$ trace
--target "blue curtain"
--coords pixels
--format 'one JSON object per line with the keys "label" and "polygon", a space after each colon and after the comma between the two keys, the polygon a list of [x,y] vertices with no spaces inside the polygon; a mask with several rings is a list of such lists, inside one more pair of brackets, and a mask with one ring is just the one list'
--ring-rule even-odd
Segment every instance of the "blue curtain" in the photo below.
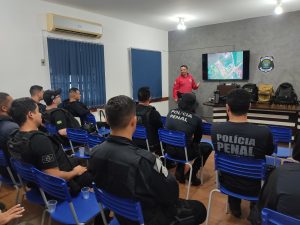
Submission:
{"label": "blue curtain", "polygon": [[106,102],[104,56],[104,46],[99,44],[90,43],[59,39],[51,38],[47,38],[48,44],[49,63],[51,84],[52,89],[62,88],[62,98],[64,99],[68,98],[68,89],[71,87],[77,87],[81,92],[81,101],[85,103],[87,106],[92,107],[100,106]]}

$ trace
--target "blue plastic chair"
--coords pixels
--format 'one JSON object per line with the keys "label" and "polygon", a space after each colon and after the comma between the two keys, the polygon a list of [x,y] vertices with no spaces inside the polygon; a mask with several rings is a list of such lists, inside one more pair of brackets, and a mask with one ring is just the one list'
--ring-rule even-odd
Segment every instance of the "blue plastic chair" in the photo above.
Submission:
{"label": "blue plastic chair", "polygon": [[147,148],[148,151],[150,152],[149,142],[147,136],[146,128],[145,127],[141,125],[137,125],[136,128],[135,133],[134,131],[133,138],[136,139],[145,140]]}
{"label": "blue plastic chair", "polygon": [[161,120],[163,124],[163,127],[165,127],[166,121],[166,116],[161,116]]}
{"label": "blue plastic chair", "polygon": [[54,220],[63,224],[73,224],[79,225],[84,224],[92,220],[96,215],[100,213],[99,207],[94,193],[90,192],[88,199],[84,199],[81,192],[75,197],[71,197],[67,183],[64,179],[52,176],[42,172],[34,168],[33,171],[36,176],[37,181],[39,186],[42,193],[43,198],[47,207],[47,199],[45,193],[49,194],[49,195],[58,200],[58,202],[56,206],[56,210],[52,213],[50,213],[50,217]]}
{"label": "blue plastic chair", "polygon": [[[286,158],[292,156],[292,150],[291,146],[292,136],[292,129],[290,128],[275,126],[269,126],[273,136],[273,140],[276,147],[276,151],[275,152],[276,156]],[[284,143],[288,144],[288,148],[286,147],[278,146],[279,143]]]}
{"label": "blue plastic chair", "polygon": [[46,130],[47,130],[49,135],[56,135],[57,134],[57,130],[56,126],[52,124],[47,123],[45,124]]}
{"label": "blue plastic chair", "polygon": [[[132,200],[128,199],[121,198],[108,193],[101,189],[97,188],[95,184],[93,184],[95,194],[101,210],[102,213],[103,211],[103,207],[105,206],[116,214],[132,221],[139,222],[140,225],[144,225],[144,220],[142,210],[140,203]],[[113,225],[119,225],[119,224],[116,218],[115,218],[108,224]],[[103,212],[102,214],[102,218],[105,225],[107,225],[107,222]]]}
{"label": "blue plastic chair", "polygon": [[[26,196],[26,200],[32,203],[37,204],[43,207],[45,206],[40,190],[37,187],[35,188],[28,189],[26,185],[28,183],[32,183],[37,184],[36,178],[34,173],[33,172],[33,168],[34,168],[31,164],[25,163],[19,160],[12,158],[10,160],[13,168],[17,174],[19,180],[24,191],[25,195],[23,195],[21,203],[23,202],[24,198],[24,196]],[[43,213],[41,223],[42,224],[44,223],[45,213]]]}
{"label": "blue plastic chair", "polygon": [[266,155],[265,157],[266,161],[266,165],[270,165],[276,167],[278,167],[282,164],[281,159],[273,156],[268,156]]}
{"label": "blue plastic chair", "polygon": [[274,211],[270,209],[264,208],[262,211],[262,225],[298,225],[300,224],[300,220],[284,214]]}
{"label": "blue plastic chair", "polygon": [[74,147],[73,146],[73,142],[75,143],[82,144],[84,146],[88,146],[88,135],[87,131],[80,129],[71,128],[67,128],[67,136],[69,140],[70,145],[73,153],[75,153]]}
{"label": "blue plastic chair", "polygon": [[[175,162],[178,163],[184,164],[189,166],[190,170],[188,184],[186,198],[187,199],[189,198],[189,194],[191,183],[192,169],[192,165],[188,158],[186,142],[186,137],[184,132],[167,130],[168,129],[159,129],[158,132],[160,143],[162,154],[161,158],[167,159]],[[172,157],[167,153],[165,151],[163,147],[163,144],[165,144],[180,148],[185,152],[185,160],[182,160],[176,159]]]}
{"label": "blue plastic chair", "polygon": [[88,144],[89,148],[92,148],[99,144],[100,144],[106,140],[105,138],[98,136],[100,135],[95,135],[89,134],[88,137]]}
{"label": "blue plastic chair", "polygon": [[203,135],[209,135],[210,137],[211,133],[211,128],[212,124],[205,122],[203,122],[202,125],[202,131]]}
{"label": "blue plastic chair", "polygon": [[92,123],[94,126],[95,124],[95,126],[98,131],[97,123],[96,119],[94,115],[90,113],[90,114],[87,115],[84,121],[88,123]]}
{"label": "blue plastic chair", "polygon": [[5,167],[9,175],[9,178],[4,177],[0,175],[0,188],[2,183],[6,184],[6,185],[14,187],[16,190],[16,204],[18,203],[19,199],[19,185],[16,181],[11,169],[6,158],[2,149],[0,149],[0,166]]}
{"label": "blue plastic chair", "polygon": [[[246,157],[235,156],[227,154],[216,152],[215,155],[216,182],[217,188],[212,190],[210,193],[207,214],[206,225],[208,225],[209,218],[211,211],[211,204],[213,193],[218,192],[241,199],[249,201],[258,201],[259,196],[251,196],[241,195],[228,190],[219,182],[219,173],[226,173],[232,175],[240,176],[245,178],[249,178],[253,180],[257,180],[261,181],[263,186],[263,180],[265,179],[266,165],[265,160],[257,159]],[[226,212],[228,206],[226,204]]]}

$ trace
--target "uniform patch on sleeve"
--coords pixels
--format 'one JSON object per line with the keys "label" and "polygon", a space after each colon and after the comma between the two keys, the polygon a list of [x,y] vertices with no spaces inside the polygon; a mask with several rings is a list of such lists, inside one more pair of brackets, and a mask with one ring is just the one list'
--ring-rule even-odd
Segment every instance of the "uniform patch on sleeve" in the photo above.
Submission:
{"label": "uniform patch on sleeve", "polygon": [[56,161],[55,160],[54,154],[46,154],[48,155],[43,155],[42,158],[42,163],[45,164],[52,162]]}
{"label": "uniform patch on sleeve", "polygon": [[158,158],[156,158],[156,161],[153,168],[159,173],[164,175],[166,178],[168,175],[168,171],[163,165],[162,161]]}
{"label": "uniform patch on sleeve", "polygon": [[59,121],[55,121],[57,122],[55,123],[59,125],[63,123],[62,122],[61,120],[57,120]]}

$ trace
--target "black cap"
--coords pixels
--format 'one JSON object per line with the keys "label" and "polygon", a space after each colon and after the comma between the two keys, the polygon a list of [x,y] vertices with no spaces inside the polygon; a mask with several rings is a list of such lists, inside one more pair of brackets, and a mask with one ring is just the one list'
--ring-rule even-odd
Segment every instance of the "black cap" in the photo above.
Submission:
{"label": "black cap", "polygon": [[196,111],[194,110],[198,107],[198,103],[196,99],[196,95],[193,93],[185,93],[185,95],[184,93],[178,103],[178,105],[179,109],[184,110],[190,111],[191,112]]}
{"label": "black cap", "polygon": [[44,93],[43,98],[45,102],[47,105],[51,105],[56,96],[60,95],[61,93],[61,89],[56,89],[58,90],[46,90]]}

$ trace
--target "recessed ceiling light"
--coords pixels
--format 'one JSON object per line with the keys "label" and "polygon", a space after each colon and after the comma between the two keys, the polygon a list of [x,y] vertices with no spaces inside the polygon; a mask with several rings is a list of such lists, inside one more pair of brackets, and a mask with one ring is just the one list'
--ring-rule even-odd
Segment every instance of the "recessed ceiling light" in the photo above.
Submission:
{"label": "recessed ceiling light", "polygon": [[186,26],[184,22],[184,18],[183,17],[179,17],[178,19],[178,23],[177,28],[179,30],[185,30],[186,28]]}
{"label": "recessed ceiling light", "polygon": [[276,7],[274,11],[275,14],[278,15],[282,14],[283,13],[282,2],[281,0],[278,0],[277,3]]}

